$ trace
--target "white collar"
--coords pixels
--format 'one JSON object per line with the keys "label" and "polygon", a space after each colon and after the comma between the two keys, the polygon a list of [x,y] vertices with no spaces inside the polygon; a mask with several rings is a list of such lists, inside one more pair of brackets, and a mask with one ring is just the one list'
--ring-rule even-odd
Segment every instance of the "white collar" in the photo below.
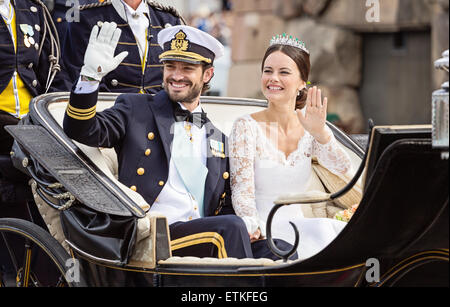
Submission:
{"label": "white collar", "polygon": [[10,0],[2,0],[4,1],[0,2],[0,8],[4,6],[7,8],[9,8],[9,6]]}
{"label": "white collar", "polygon": [[[199,105],[190,113],[198,112],[201,113],[202,111],[201,104],[199,101]],[[181,107],[183,110],[187,110],[187,109],[182,103],[178,102],[178,103]]]}
{"label": "white collar", "polygon": [[128,10],[128,13],[132,15],[133,14],[137,13],[137,14],[141,15],[145,13],[147,13],[148,15],[149,11],[148,7],[146,4],[146,0],[142,0],[140,4],[139,5],[135,11],[131,6],[130,6],[122,0],[123,4],[124,3]]}
{"label": "white collar", "polygon": [[127,13],[125,10],[126,6],[128,9],[128,11],[130,15],[135,12],[141,13],[149,13],[149,11],[146,0],[142,0],[136,11],[135,11],[128,5],[122,0],[112,0],[112,4],[116,11],[122,19],[126,21],[127,19]]}
{"label": "white collar", "polygon": [[2,16],[6,19],[8,19],[10,16],[10,0],[3,0],[5,1],[1,4],[0,5],[0,12]]}

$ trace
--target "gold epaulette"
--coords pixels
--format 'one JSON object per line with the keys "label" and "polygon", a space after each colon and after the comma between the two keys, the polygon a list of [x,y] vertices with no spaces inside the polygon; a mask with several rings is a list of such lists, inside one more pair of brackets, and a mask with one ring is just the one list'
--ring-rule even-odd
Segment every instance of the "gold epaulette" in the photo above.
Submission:
{"label": "gold epaulette", "polygon": [[99,1],[96,3],[94,3],[82,5],[79,6],[79,11],[84,10],[92,8],[102,7],[113,4],[111,0],[105,0],[103,1]]}

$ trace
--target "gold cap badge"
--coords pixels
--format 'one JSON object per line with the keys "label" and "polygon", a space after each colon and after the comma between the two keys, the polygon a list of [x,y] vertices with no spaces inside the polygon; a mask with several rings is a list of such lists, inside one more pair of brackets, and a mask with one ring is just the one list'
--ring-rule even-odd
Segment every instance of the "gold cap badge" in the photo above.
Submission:
{"label": "gold cap badge", "polygon": [[189,47],[189,42],[190,41],[186,40],[186,35],[181,29],[175,36],[175,37],[171,42],[171,50],[182,51],[187,51]]}

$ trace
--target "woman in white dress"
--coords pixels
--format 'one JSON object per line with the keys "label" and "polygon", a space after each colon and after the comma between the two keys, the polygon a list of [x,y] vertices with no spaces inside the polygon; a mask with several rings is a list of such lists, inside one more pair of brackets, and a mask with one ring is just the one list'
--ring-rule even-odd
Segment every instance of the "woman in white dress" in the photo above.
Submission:
{"label": "woman in white dress", "polygon": [[[351,166],[349,157],[339,146],[331,131],[326,125],[327,98],[322,99],[321,90],[315,87],[306,89],[310,70],[309,52],[303,42],[284,35],[274,37],[263,59],[261,84],[262,92],[268,101],[268,108],[258,113],[243,116],[236,120],[229,138],[232,201],[236,214],[243,219],[247,227],[251,241],[255,241],[265,237],[267,216],[274,205],[273,201],[283,194],[298,193],[307,190],[312,169],[312,157],[317,157],[318,162],[336,174],[345,174]],[[300,242],[297,251],[300,260],[313,256],[328,245],[347,224],[337,220],[322,218],[304,218],[300,205],[283,206],[275,215],[272,224],[272,237],[285,240],[292,244],[295,237],[290,221],[297,226],[300,236]]]}

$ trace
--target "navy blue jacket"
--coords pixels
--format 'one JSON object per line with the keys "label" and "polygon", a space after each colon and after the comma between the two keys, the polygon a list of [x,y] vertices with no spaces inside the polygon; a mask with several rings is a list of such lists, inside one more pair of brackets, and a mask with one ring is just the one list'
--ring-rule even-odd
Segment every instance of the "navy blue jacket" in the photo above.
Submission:
{"label": "navy blue jacket", "polygon": [[[76,2],[74,0],[73,5],[71,2],[67,2],[67,0],[55,0],[52,12],[52,17],[58,32],[61,45],[62,47],[64,44],[64,40],[67,29],[68,23],[66,19],[66,15],[67,11],[73,8],[73,6]],[[100,3],[100,0],[78,0],[79,5],[82,5],[96,3]]]}
{"label": "navy blue jacket", "polygon": [[[17,44],[18,48],[16,53],[10,33],[6,24],[2,18],[0,18],[0,94],[6,88],[16,70],[33,97],[44,93],[49,67],[50,44],[49,35],[47,34],[40,57],[38,51],[34,46],[26,47],[24,43],[24,34],[19,27],[22,24],[30,25],[33,29],[34,35],[32,36],[36,44],[40,45],[44,29],[44,25],[43,8],[35,1],[30,0],[10,1],[14,7],[16,19]],[[72,84],[65,72],[63,64],[60,60],[61,70],[56,76],[49,91],[69,91],[72,86]]]}
{"label": "navy blue jacket", "polygon": [[157,44],[157,36],[160,30],[167,26],[180,24],[180,20],[175,11],[156,6],[152,1],[148,1],[151,21],[149,27],[149,34],[150,40],[147,57],[148,58],[144,75],[142,72],[142,66],[138,46],[136,40],[132,31],[126,20],[122,19],[110,1],[105,1],[102,6],[87,8],[81,7],[80,16],[80,22],[73,22],[68,24],[68,29],[66,34],[63,52],[63,58],[73,84],[77,81],[84,62],[84,56],[89,40],[90,35],[92,28],[100,22],[115,22],[122,31],[119,43],[116,49],[116,55],[124,51],[128,51],[128,55],[119,67],[104,77],[100,85],[100,92],[139,93],[140,91],[154,95],[162,89],[162,66],[159,60],[159,56],[162,52],[162,48]]}
{"label": "navy blue jacket", "polygon": [[[64,120],[64,131],[71,138],[81,143],[94,147],[114,148],[118,155],[119,169],[119,181],[129,187],[136,187],[138,193],[142,195],[148,204],[152,205],[167,181],[171,156],[170,147],[174,138],[170,131],[175,121],[172,104],[166,92],[161,90],[156,96],[137,94],[124,94],[118,97],[114,106],[86,120],[75,119],[66,112]],[[204,216],[209,216],[234,213],[231,204],[231,198],[229,172],[229,163],[227,151],[227,137],[208,120],[206,128],[209,145],[211,139],[221,142],[225,145],[225,158],[213,156],[211,149],[208,150],[207,167],[209,171],[205,183],[204,210]],[[88,118],[97,102],[98,92],[90,94],[77,94],[71,93],[70,106],[78,110],[78,115]],[[137,171],[140,167],[146,171],[143,175],[139,175]],[[147,149],[151,149],[151,155],[146,155]]]}

